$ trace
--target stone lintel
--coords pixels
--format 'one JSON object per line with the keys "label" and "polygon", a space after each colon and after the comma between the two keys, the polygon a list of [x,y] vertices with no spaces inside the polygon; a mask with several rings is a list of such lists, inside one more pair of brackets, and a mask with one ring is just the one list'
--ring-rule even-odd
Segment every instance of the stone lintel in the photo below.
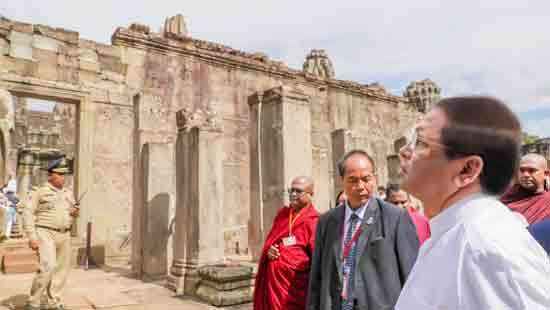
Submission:
{"label": "stone lintel", "polygon": [[248,104],[251,106],[254,106],[260,103],[260,100],[263,104],[272,103],[281,103],[285,100],[292,100],[293,102],[308,105],[310,102],[310,97],[299,90],[290,86],[279,86],[265,91],[261,91],[253,94],[249,96]]}
{"label": "stone lintel", "polygon": [[197,128],[201,131],[222,132],[220,120],[216,112],[209,108],[203,111],[202,109],[196,109],[193,111],[187,108],[185,108],[176,112],[176,121],[178,132],[182,131],[187,132],[194,128]]}
{"label": "stone lintel", "polygon": [[112,43],[115,45],[122,45],[166,54],[170,52],[196,56],[206,61],[211,61],[221,63],[228,66],[234,66],[245,69],[265,72],[312,84],[317,84],[321,86],[337,88],[348,92],[357,93],[386,101],[406,103],[408,102],[407,98],[393,95],[387,92],[378,85],[365,85],[355,82],[343,80],[331,79],[324,79],[314,75],[304,73],[302,70],[295,70],[278,61],[270,60],[265,54],[259,53],[247,53],[216,43],[204,41],[182,36],[165,38],[156,33],[149,33],[133,28],[118,27],[112,37]]}

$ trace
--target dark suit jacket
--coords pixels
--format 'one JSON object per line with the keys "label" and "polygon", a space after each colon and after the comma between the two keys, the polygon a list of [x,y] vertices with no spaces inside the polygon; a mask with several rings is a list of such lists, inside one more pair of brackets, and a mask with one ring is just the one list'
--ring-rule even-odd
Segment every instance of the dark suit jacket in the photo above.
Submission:
{"label": "dark suit jacket", "polygon": [[[354,294],[357,305],[356,309],[365,309],[374,310],[393,309],[406,279],[417,257],[419,244],[415,227],[406,210],[387,203],[378,198],[371,198],[366,210],[361,232],[358,240],[356,257],[357,261],[354,284]],[[341,204],[336,208],[329,211],[321,216],[316,229],[315,246],[310,273],[307,310],[329,310],[341,308],[342,273],[341,256],[343,223],[344,219],[345,205]],[[370,217],[374,220],[370,225],[366,225]]]}

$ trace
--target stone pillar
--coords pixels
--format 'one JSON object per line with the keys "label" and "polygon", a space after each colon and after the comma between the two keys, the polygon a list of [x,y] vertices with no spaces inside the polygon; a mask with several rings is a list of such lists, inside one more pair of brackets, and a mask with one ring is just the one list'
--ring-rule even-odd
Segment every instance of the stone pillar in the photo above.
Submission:
{"label": "stone pillar", "polygon": [[17,174],[18,191],[17,196],[23,201],[25,200],[32,186],[32,174],[35,167],[34,152],[30,151],[21,151],[19,160],[18,165]]}
{"label": "stone pillar", "polygon": [[178,294],[183,293],[191,295],[195,295],[200,278],[198,270],[201,266],[220,263],[224,260],[223,209],[223,153],[222,132],[215,120],[213,115],[206,114],[199,110],[192,113],[187,110],[182,110],[177,113],[178,135],[176,145],[176,216],[174,242],[174,258],[168,279],[168,286],[175,290]]}
{"label": "stone pillar", "polygon": [[318,210],[318,211],[322,213],[327,211],[331,208],[335,207],[334,202],[334,195],[331,184],[332,177],[330,170],[332,164],[329,159],[328,154],[328,150],[325,148],[314,148],[313,150],[314,166],[313,176],[315,183],[315,190],[313,199],[314,203]]}
{"label": "stone pillar", "polygon": [[254,260],[258,260],[266,234],[270,231],[275,215],[285,202],[284,192],[293,177],[303,175],[312,176],[311,114],[309,97],[295,89],[284,86],[274,88],[262,93],[255,94],[249,98],[250,114],[251,185],[249,236],[249,247]]}
{"label": "stone pillar", "polygon": [[388,183],[391,184],[398,184],[400,180],[399,172],[400,166],[399,156],[397,155],[391,155],[387,157],[388,177]]}
{"label": "stone pillar", "polygon": [[143,252],[142,275],[148,279],[155,280],[166,276],[168,272],[168,267],[172,260],[172,231],[173,227],[172,223],[175,207],[175,176],[174,172],[175,166],[173,147],[171,144],[152,143],[148,143],[143,146],[142,153],[143,193],[143,218],[142,228]]}
{"label": "stone pillar", "polygon": [[338,129],[331,132],[332,144],[332,152],[334,164],[334,178],[335,194],[342,190],[341,178],[340,178],[337,166],[337,162],[349,151],[350,151],[354,148],[354,144],[352,131],[345,129]]}

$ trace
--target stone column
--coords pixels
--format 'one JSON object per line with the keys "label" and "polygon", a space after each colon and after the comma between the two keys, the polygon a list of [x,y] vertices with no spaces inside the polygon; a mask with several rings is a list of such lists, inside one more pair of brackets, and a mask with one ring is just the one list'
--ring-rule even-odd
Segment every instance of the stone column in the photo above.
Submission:
{"label": "stone column", "polygon": [[400,180],[399,179],[399,173],[400,165],[399,156],[397,155],[391,155],[387,157],[388,177],[388,183],[393,184],[398,184]]}
{"label": "stone column", "polygon": [[349,151],[351,151],[354,147],[354,143],[352,131],[347,129],[338,129],[331,132],[332,144],[332,155],[334,163],[334,178],[335,194],[342,190],[342,185],[337,166],[337,162]]}
{"label": "stone column", "polygon": [[249,98],[250,114],[251,185],[249,236],[249,246],[253,259],[258,260],[265,237],[270,230],[275,216],[278,211],[285,203],[284,190],[288,188],[293,177],[303,175],[312,176],[311,114],[309,97],[297,90],[285,86],[273,88],[263,93],[255,94]]}
{"label": "stone column", "polygon": [[18,172],[17,180],[18,186],[18,191],[17,195],[22,201],[27,198],[28,193],[31,189],[33,168],[34,168],[34,152],[26,150],[22,150],[20,154],[20,159],[19,159],[17,172]]}
{"label": "stone column", "polygon": [[155,280],[166,276],[168,271],[168,266],[172,261],[172,243],[171,232],[174,225],[171,225],[175,207],[175,176],[174,172],[175,166],[173,147],[171,144],[152,143],[148,143],[143,146],[142,153],[143,193],[143,222],[142,226],[143,256],[142,273],[145,278]]}
{"label": "stone column", "polygon": [[223,213],[223,153],[222,132],[213,115],[198,110],[193,113],[185,109],[177,112],[178,135],[176,146],[176,216],[174,242],[174,259],[168,279],[168,285],[178,293],[195,294],[200,277],[198,273],[198,267],[222,262],[224,258]]}

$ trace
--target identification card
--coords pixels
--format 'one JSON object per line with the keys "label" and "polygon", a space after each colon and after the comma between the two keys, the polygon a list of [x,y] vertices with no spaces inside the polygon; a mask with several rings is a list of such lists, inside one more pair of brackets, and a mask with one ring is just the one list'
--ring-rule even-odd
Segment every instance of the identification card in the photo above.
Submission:
{"label": "identification card", "polygon": [[284,247],[285,246],[292,246],[296,244],[296,240],[295,236],[292,235],[282,239]]}
{"label": "identification card", "polygon": [[350,266],[346,265],[345,264],[343,268],[343,272],[345,275],[349,275],[351,270]]}

